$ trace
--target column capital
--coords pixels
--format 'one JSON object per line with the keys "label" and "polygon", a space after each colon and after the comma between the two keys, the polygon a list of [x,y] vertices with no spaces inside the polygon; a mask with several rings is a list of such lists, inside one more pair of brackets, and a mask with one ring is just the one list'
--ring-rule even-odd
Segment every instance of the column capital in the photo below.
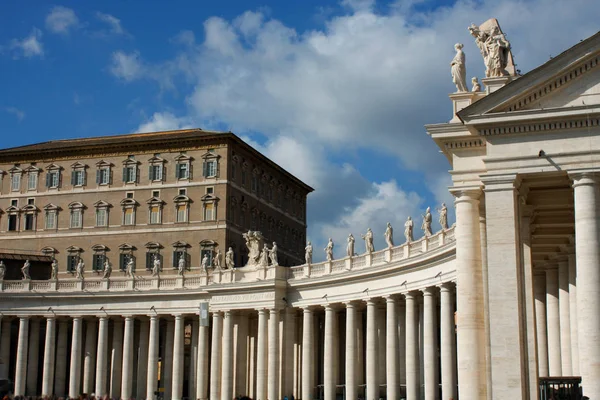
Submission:
{"label": "column capital", "polygon": [[443,282],[436,285],[440,290],[440,292],[450,292],[454,291],[455,287],[455,282],[449,281],[447,282]]}
{"label": "column capital", "polygon": [[386,303],[397,303],[398,301],[397,295],[393,294],[390,294],[385,296]]}
{"label": "column capital", "polygon": [[479,176],[484,184],[484,192],[505,191],[516,191],[520,188],[521,182],[521,177],[517,174],[487,174]]}
{"label": "column capital", "polygon": [[423,296],[433,296],[435,295],[435,291],[433,286],[429,286],[421,289],[420,290],[423,294]]}
{"label": "column capital", "polygon": [[303,314],[313,314],[314,310],[312,306],[306,306],[302,307]]}
{"label": "column capital", "polygon": [[481,186],[466,186],[464,187],[453,187],[449,189],[450,193],[455,197],[455,204],[460,202],[471,201],[478,201],[483,193]]}
{"label": "column capital", "polygon": [[584,186],[593,186],[598,184],[599,176],[600,171],[596,170],[584,170],[582,171],[578,171],[568,172],[569,177],[573,182],[572,187]]}
{"label": "column capital", "polygon": [[358,306],[357,301],[355,300],[352,300],[348,301],[342,303],[347,307],[345,308],[352,308],[356,309]]}
{"label": "column capital", "polygon": [[417,292],[415,291],[410,291],[402,294],[405,298],[406,299],[414,300],[418,297],[416,296]]}

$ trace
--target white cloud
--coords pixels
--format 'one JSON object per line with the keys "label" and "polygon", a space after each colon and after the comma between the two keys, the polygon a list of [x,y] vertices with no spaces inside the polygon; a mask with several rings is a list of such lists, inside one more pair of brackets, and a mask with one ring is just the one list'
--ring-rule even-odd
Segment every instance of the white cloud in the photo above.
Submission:
{"label": "white cloud", "polygon": [[25,112],[15,107],[11,107],[13,106],[9,107],[6,107],[4,108],[5,112],[12,114],[17,118],[19,122],[21,121],[25,118],[26,114]]}
{"label": "white cloud", "polygon": [[111,73],[115,76],[128,82],[142,78],[145,72],[145,69],[140,60],[139,52],[133,52],[128,54],[122,51],[115,51],[112,55],[112,62],[110,68]]}
{"label": "white cloud", "polygon": [[41,41],[42,31],[34,27],[30,35],[22,39],[12,39],[8,47],[12,52],[14,58],[19,58],[23,57],[27,58],[38,57],[43,57],[44,53],[43,43]]}
{"label": "white cloud", "polygon": [[120,20],[112,15],[106,13],[98,12],[96,14],[96,18],[101,21],[108,25],[108,33],[115,35],[129,35],[123,28]]}
{"label": "white cloud", "polygon": [[139,126],[135,131],[140,133],[147,132],[153,132],[193,128],[192,121],[186,117],[177,117],[173,114],[169,112],[156,112],[146,121]]}
{"label": "white cloud", "polygon": [[70,29],[75,28],[79,25],[79,20],[75,13],[72,9],[62,6],[54,6],[51,11],[46,17],[45,23],[48,30],[54,33],[65,34],[69,33]]}

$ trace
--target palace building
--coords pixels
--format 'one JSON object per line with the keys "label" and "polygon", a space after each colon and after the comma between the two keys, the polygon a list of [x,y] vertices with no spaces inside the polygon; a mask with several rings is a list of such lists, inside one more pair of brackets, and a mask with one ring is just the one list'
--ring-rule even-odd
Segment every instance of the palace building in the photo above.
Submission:
{"label": "palace building", "polygon": [[[0,354],[18,395],[51,395],[77,397],[82,393],[123,398],[180,400],[186,398],[226,400],[245,395],[257,400],[298,399],[392,399],[425,400],[539,399],[557,395],[547,383],[578,386],[584,395],[594,399],[600,391],[600,33],[581,42],[521,77],[512,65],[510,46],[494,20],[469,28],[482,52],[487,71],[482,87],[466,92],[463,46],[457,44],[451,72],[459,91],[450,95],[449,122],[425,126],[450,163],[457,222],[448,228],[444,222],[408,241],[397,239],[381,250],[357,243],[358,254],[316,263],[305,252],[305,198],[310,189],[230,134],[195,130],[54,142],[0,151],[1,187],[0,247],[11,264],[0,284]],[[119,253],[138,261],[134,274],[104,277],[93,272],[100,256],[120,263]],[[202,252],[223,250],[227,246],[235,248],[237,269],[200,268]],[[261,249],[263,235],[267,243],[277,242],[290,267],[244,258],[244,251]],[[166,254],[160,274],[146,273],[144,253]],[[189,266],[183,274],[172,268],[170,252],[186,251]],[[71,276],[73,254],[86,262],[85,276]],[[15,268],[31,257],[31,279],[21,279]],[[59,260],[59,273],[54,278],[48,270],[51,256]]]}

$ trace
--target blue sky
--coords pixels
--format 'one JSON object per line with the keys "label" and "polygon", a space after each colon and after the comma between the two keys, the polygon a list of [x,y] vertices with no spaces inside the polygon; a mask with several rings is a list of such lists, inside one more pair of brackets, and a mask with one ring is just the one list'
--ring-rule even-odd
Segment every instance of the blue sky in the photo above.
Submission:
{"label": "blue sky", "polygon": [[376,234],[375,246],[382,247],[385,222],[392,221],[400,241],[403,222],[409,214],[418,219],[425,207],[452,201],[447,192],[449,164],[423,130],[423,124],[449,121],[452,107],[447,95],[454,90],[448,70],[455,42],[465,43],[468,75],[483,77],[483,62],[466,26],[496,17],[510,40],[517,65],[524,73],[599,30],[600,3],[594,0],[529,0],[479,1],[423,0],[387,1],[357,0],[327,1],[305,0],[299,1],[106,1],[37,1],[0,3],[0,146],[4,148],[53,139],[94,136],[189,127],[232,130],[317,190],[309,196],[309,239],[318,245],[332,236],[339,245],[351,230],[356,236],[371,226]]}

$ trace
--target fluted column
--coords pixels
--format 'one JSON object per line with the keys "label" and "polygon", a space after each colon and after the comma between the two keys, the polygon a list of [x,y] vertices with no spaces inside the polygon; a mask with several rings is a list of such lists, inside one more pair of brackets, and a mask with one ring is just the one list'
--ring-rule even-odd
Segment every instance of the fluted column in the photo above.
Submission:
{"label": "fluted column", "polygon": [[302,391],[301,395],[303,400],[312,400],[314,396],[314,318],[313,311],[307,307],[303,309],[303,327],[302,350]]}
{"label": "fluted column", "polygon": [[546,269],[546,300],[547,322],[548,349],[549,371],[550,376],[561,376],[562,372],[560,346],[560,333],[559,310],[558,287],[558,271],[556,268]]}
{"label": "fluted column", "polygon": [[424,352],[424,378],[425,398],[429,400],[434,400],[438,398],[438,389],[437,368],[438,364],[436,359],[437,355],[437,349],[436,330],[437,332],[435,313],[435,297],[434,288],[429,287],[422,290],[423,294],[424,308],[424,319],[423,338],[424,342],[423,346]]}
{"label": "fluted column", "polygon": [[210,379],[210,400],[220,400],[220,393],[221,365],[222,343],[222,335],[223,327],[222,314],[219,312],[214,312],[213,315],[212,344],[211,348]]}
{"label": "fluted column", "polygon": [[108,341],[108,331],[109,319],[105,316],[99,316],[98,333],[98,337],[96,361],[96,370],[95,393],[97,397],[102,397],[108,393],[107,388],[107,377],[108,367],[107,363]]}
{"label": "fluted column", "polygon": [[96,365],[95,364],[97,347],[96,342],[96,336],[97,332],[96,319],[86,321],[86,326],[85,347],[83,369],[83,393],[90,394],[94,392],[94,374]]}
{"label": "fluted column", "polygon": [[406,400],[417,400],[419,397],[419,378],[418,345],[418,333],[416,321],[417,313],[416,299],[413,292],[405,293],[405,301],[406,333],[405,337],[406,355]]}
{"label": "fluted column", "polygon": [[29,317],[19,317],[19,329],[17,347],[17,354],[15,371],[14,394],[16,396],[20,396],[25,395],[27,372],[27,354],[29,330]]}
{"label": "fluted column", "polygon": [[198,333],[199,336],[198,341],[198,359],[197,372],[196,395],[196,399],[201,400],[206,400],[208,397],[208,378],[209,374],[208,367],[208,340],[209,336],[208,327],[200,325]]}
{"label": "fluted column", "polygon": [[570,313],[569,290],[569,274],[568,257],[563,260],[559,261],[558,270],[558,283],[559,305],[560,344],[561,358],[561,371],[564,376],[572,376],[571,340],[570,327]]}
{"label": "fluted column", "polygon": [[357,387],[358,389],[356,371],[357,356],[356,352],[357,348],[357,336],[356,332],[357,322],[357,313],[355,304],[349,301],[346,305],[346,330],[345,375],[346,399],[354,399],[358,398]]}
{"label": "fluted column", "polygon": [[[149,342],[149,320],[145,319],[140,320],[140,325],[138,346],[136,350],[138,355],[137,362],[137,378],[136,399],[142,400],[154,395],[151,392],[149,397],[147,394],[147,378],[149,373],[148,368]],[[156,374],[153,375],[156,379]]]}
{"label": "fluted column", "polygon": [[165,383],[164,386],[164,400],[171,400],[173,384],[173,367],[174,357],[173,350],[174,346],[175,324],[175,320],[170,316],[167,317],[166,338],[165,342],[164,363],[164,371],[163,378]]}
{"label": "fluted column", "polygon": [[66,397],[66,381],[68,360],[67,355],[68,325],[68,321],[60,319],[58,323],[58,337],[56,351],[56,363],[54,393],[57,397]]}
{"label": "fluted column", "polygon": [[81,370],[82,348],[82,325],[83,321],[81,317],[74,317],[73,322],[71,348],[70,373],[69,374],[69,397],[74,398],[78,397],[81,393]]}
{"label": "fluted column", "polygon": [[146,397],[148,400],[152,400],[156,397],[154,393],[158,390],[158,370],[159,348],[159,336],[160,320],[158,315],[151,315],[150,318],[148,351],[148,358],[147,371],[148,371],[146,383]]}
{"label": "fluted column", "polygon": [[233,397],[233,358],[234,354],[233,343],[233,316],[230,310],[224,312],[223,329],[223,340],[221,380],[221,400],[231,400]]}
{"label": "fluted column", "polygon": [[173,381],[172,390],[172,400],[181,400],[183,396],[184,362],[184,319],[183,315],[175,315],[174,339],[173,352],[173,372],[172,377]]}
{"label": "fluted column", "polygon": [[441,369],[442,399],[456,399],[457,391],[455,377],[455,363],[454,342],[455,338],[454,329],[454,318],[453,289],[451,283],[445,283],[440,285],[440,317]]}
{"label": "fluted column", "polygon": [[42,385],[42,396],[53,396],[53,389],[55,366],[55,353],[56,349],[55,345],[56,335],[56,321],[55,317],[48,317],[46,320],[46,325],[43,366]]}
{"label": "fluted column", "polygon": [[577,286],[576,282],[577,278],[576,265],[576,258],[575,254],[571,254],[568,256],[569,270],[569,282],[570,326],[572,364],[572,372],[574,376],[580,376],[579,359],[578,321],[577,316],[578,316],[577,307]]}
{"label": "fluted column", "polygon": [[36,318],[30,320],[30,334],[27,367],[27,371],[26,394],[30,396],[34,396],[38,394],[37,390],[38,374],[39,347],[40,327],[40,320]]}
{"label": "fluted column", "polygon": [[366,400],[375,400],[379,399],[378,361],[377,320],[377,306],[374,299],[367,299],[367,317],[366,348],[366,356],[367,360],[366,365]]}
{"label": "fluted column", "polygon": [[386,298],[386,351],[387,399],[398,399],[400,396],[398,361],[399,348],[398,350],[398,318],[397,299],[391,295]]}
{"label": "fluted column", "polygon": [[334,320],[336,316],[336,310],[329,304],[325,306],[325,321],[324,344],[324,400],[335,400],[336,385],[334,373],[334,356],[335,352],[334,347],[337,339],[334,334]]}
{"label": "fluted column", "polygon": [[121,393],[122,364],[123,356],[123,321],[119,319],[114,320],[111,354],[111,367],[109,381],[110,388],[109,391],[111,399],[120,397]]}

